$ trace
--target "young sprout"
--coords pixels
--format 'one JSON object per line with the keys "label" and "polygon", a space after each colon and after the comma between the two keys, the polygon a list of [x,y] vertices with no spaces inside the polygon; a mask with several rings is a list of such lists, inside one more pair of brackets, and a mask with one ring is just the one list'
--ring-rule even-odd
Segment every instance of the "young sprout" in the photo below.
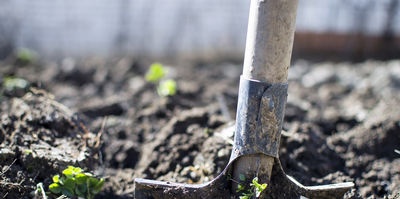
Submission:
{"label": "young sprout", "polygon": [[30,83],[26,80],[21,78],[10,76],[6,77],[5,77],[3,81],[3,88],[7,91],[12,91],[18,89],[27,89],[30,85]]}
{"label": "young sprout", "polygon": [[20,48],[16,53],[16,57],[19,62],[23,64],[29,64],[35,62],[37,60],[38,56],[35,52],[29,49],[25,48]]}
{"label": "young sprout", "polygon": [[[267,184],[263,183],[264,184],[260,184],[258,181],[258,177],[254,177],[252,180],[252,182],[250,184],[250,188],[247,188],[246,190],[246,186],[240,183],[238,185],[236,192],[242,192],[242,195],[238,197],[240,198],[238,199],[250,199],[254,196],[257,198],[259,198],[262,192],[267,188]],[[240,173],[239,178],[241,182],[242,180],[242,182],[246,180],[244,175]]]}
{"label": "young sprout", "polygon": [[83,172],[82,168],[71,166],[67,166],[69,167],[62,171],[62,176],[58,175],[52,176],[53,183],[49,185],[49,188],[52,193],[59,195],[63,195],[69,197],[79,197],[87,199],[93,199],[96,194],[100,192],[102,187],[104,183],[104,178],[97,178],[92,174],[87,172]]}
{"label": "young sprout", "polygon": [[176,95],[177,85],[174,79],[166,79],[165,76],[167,75],[167,71],[163,65],[159,63],[153,63],[150,67],[145,76],[146,81],[150,82],[154,84],[157,84],[157,92],[159,96],[164,96],[162,97],[171,96]]}
{"label": "young sprout", "polygon": [[172,96],[176,94],[176,82],[174,80],[170,79],[162,81],[161,81],[158,86],[157,91],[160,96]]}
{"label": "young sprout", "polygon": [[255,196],[258,198],[263,191],[267,188],[267,184],[266,183],[260,184],[258,181],[258,177],[254,177],[251,184],[250,184],[253,188],[254,186],[255,192]]}
{"label": "young sprout", "polygon": [[163,66],[162,64],[158,63],[153,63],[150,67],[145,76],[146,81],[153,83],[156,83],[160,81],[166,74],[166,70]]}

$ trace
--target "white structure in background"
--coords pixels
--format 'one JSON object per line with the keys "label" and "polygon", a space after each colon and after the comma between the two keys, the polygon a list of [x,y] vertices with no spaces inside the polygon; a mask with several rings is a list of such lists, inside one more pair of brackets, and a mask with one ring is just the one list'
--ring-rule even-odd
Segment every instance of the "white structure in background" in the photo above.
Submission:
{"label": "white structure in background", "polygon": [[[149,56],[154,58],[167,57],[187,57],[214,58],[219,56],[224,57],[241,57],[244,50],[248,16],[249,0],[156,0],[152,1],[142,0],[67,0],[1,0],[0,5],[0,48],[10,44],[16,47],[26,47],[34,50],[46,57],[77,56],[97,55],[104,56],[120,54],[127,54],[135,56]],[[337,32],[341,33],[358,32],[374,35],[382,34],[387,28],[386,22],[390,18],[388,10],[391,6],[391,0],[300,0],[297,21],[297,30],[305,32]],[[396,34],[400,34],[400,7],[397,6],[391,21],[392,31]]]}

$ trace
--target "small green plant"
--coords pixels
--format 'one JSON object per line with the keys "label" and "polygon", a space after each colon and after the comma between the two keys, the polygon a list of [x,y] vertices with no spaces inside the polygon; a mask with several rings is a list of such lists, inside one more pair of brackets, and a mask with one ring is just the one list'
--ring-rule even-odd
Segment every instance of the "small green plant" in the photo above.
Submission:
{"label": "small green plant", "polygon": [[25,149],[24,152],[25,155],[29,155],[33,154],[33,150],[29,149]]}
{"label": "small green plant", "polygon": [[12,76],[7,76],[3,77],[0,87],[0,101],[2,101],[3,97],[7,96],[10,97],[10,96],[17,97],[22,97],[25,93],[29,91],[30,87],[30,83],[26,80],[25,79]]}
{"label": "small green plant", "polygon": [[[246,188],[246,186],[240,183],[238,183],[238,187],[236,191],[239,192],[240,192],[243,194],[238,198],[243,199],[251,199],[254,195],[256,198],[260,197],[261,193],[267,188],[267,184],[265,183],[262,184],[258,182],[258,177],[254,177],[252,180],[252,181],[249,188]],[[240,181],[244,181],[246,180],[244,175],[242,173],[239,177]]]}
{"label": "small green plant", "polygon": [[80,167],[69,166],[62,172],[62,176],[58,175],[52,176],[53,183],[49,185],[49,188],[52,193],[69,197],[78,197],[88,199],[93,199],[96,194],[99,193],[104,183],[104,178],[97,178],[90,173],[84,172]]}
{"label": "small green plant", "polygon": [[204,133],[208,136],[212,135],[213,133],[213,131],[209,128],[205,128],[204,131]]}
{"label": "small green plant", "polygon": [[177,86],[175,80],[171,79],[165,79],[165,75],[166,76],[168,72],[164,66],[162,64],[158,63],[153,63],[150,67],[145,76],[146,81],[150,82],[154,84],[157,84],[157,91],[158,95],[165,97],[166,96],[172,96],[176,94]]}
{"label": "small green plant", "polygon": [[28,64],[32,63],[36,61],[38,56],[37,55],[35,52],[29,49],[25,48],[20,48],[16,53],[16,55],[17,61],[21,63],[22,64]]}
{"label": "small green plant", "polygon": [[174,80],[170,79],[168,79],[160,82],[157,88],[157,91],[160,96],[172,96],[176,94],[176,82]]}
{"label": "small green plant", "polygon": [[19,89],[23,89],[26,90],[30,85],[30,83],[26,80],[25,79],[11,76],[4,77],[2,85],[5,90],[9,92]]}
{"label": "small green plant", "polygon": [[166,70],[162,64],[158,63],[153,63],[150,67],[145,76],[146,81],[150,82],[155,83],[159,82],[166,74],[167,73]]}

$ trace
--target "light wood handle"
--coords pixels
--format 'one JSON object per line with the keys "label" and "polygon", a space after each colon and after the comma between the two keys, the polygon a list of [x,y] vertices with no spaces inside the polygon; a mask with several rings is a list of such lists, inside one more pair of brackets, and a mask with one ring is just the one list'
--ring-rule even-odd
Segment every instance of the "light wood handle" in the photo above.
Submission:
{"label": "light wood handle", "polygon": [[244,61],[243,76],[247,78],[270,83],[280,83],[287,82],[288,71],[290,64],[295,28],[298,0],[251,0],[246,43],[246,48]]}

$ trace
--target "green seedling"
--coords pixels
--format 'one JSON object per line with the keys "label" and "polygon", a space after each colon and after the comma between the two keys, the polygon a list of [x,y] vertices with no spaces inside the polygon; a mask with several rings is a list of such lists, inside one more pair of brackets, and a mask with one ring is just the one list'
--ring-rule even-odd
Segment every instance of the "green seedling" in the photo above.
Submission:
{"label": "green seedling", "polygon": [[36,61],[38,56],[37,55],[35,52],[29,49],[25,48],[22,48],[18,50],[16,54],[17,61],[18,61],[23,64],[28,64],[32,63]]}
{"label": "green seedling", "polygon": [[[267,188],[267,184],[264,183],[262,184],[258,182],[258,177],[254,177],[252,180],[252,181],[249,188],[246,188],[246,186],[240,183],[238,185],[237,192],[242,192],[242,195],[238,197],[241,199],[250,199],[254,196],[257,198],[259,198],[262,192]],[[242,173],[239,177],[240,181],[244,181],[246,180],[244,175]]]}
{"label": "green seedling", "polygon": [[256,197],[259,197],[262,192],[267,188],[267,184],[265,183],[260,184],[258,181],[258,177],[254,177],[256,178],[253,178],[252,183],[251,182],[250,186],[254,187]]}
{"label": "green seedling", "polygon": [[29,155],[33,154],[33,150],[29,149],[25,149],[24,152],[24,154]]}
{"label": "green seedling", "polygon": [[96,194],[100,192],[102,187],[104,183],[104,178],[96,178],[92,173],[84,172],[81,168],[72,166],[68,166],[68,168],[62,171],[62,176],[58,175],[52,176],[53,183],[49,185],[49,188],[52,193],[59,195],[63,195],[69,197],[78,197],[88,199],[93,199]]}
{"label": "green seedling", "polygon": [[6,77],[5,77],[3,81],[3,85],[2,85],[5,90],[10,92],[18,89],[22,89],[26,90],[30,85],[30,83],[26,80],[21,78],[10,76]]}
{"label": "green seedling", "polygon": [[166,76],[168,72],[164,66],[162,64],[158,63],[153,63],[150,67],[145,76],[146,81],[151,82],[149,83],[157,84],[157,92],[159,96],[163,96],[163,97],[175,95],[177,90],[177,85],[174,79],[165,79],[165,75]]}
{"label": "green seedling", "polygon": [[204,132],[207,136],[209,136],[213,134],[213,131],[211,129],[207,128],[206,129],[205,127]]}
{"label": "green seedling", "polygon": [[170,79],[167,80],[163,81],[162,80],[159,84],[157,88],[157,91],[160,96],[172,96],[176,94],[176,82],[174,80]]}
{"label": "green seedling", "polygon": [[146,81],[150,82],[155,83],[159,82],[166,74],[167,73],[166,70],[162,64],[158,63],[153,63],[150,67],[145,76]]}

